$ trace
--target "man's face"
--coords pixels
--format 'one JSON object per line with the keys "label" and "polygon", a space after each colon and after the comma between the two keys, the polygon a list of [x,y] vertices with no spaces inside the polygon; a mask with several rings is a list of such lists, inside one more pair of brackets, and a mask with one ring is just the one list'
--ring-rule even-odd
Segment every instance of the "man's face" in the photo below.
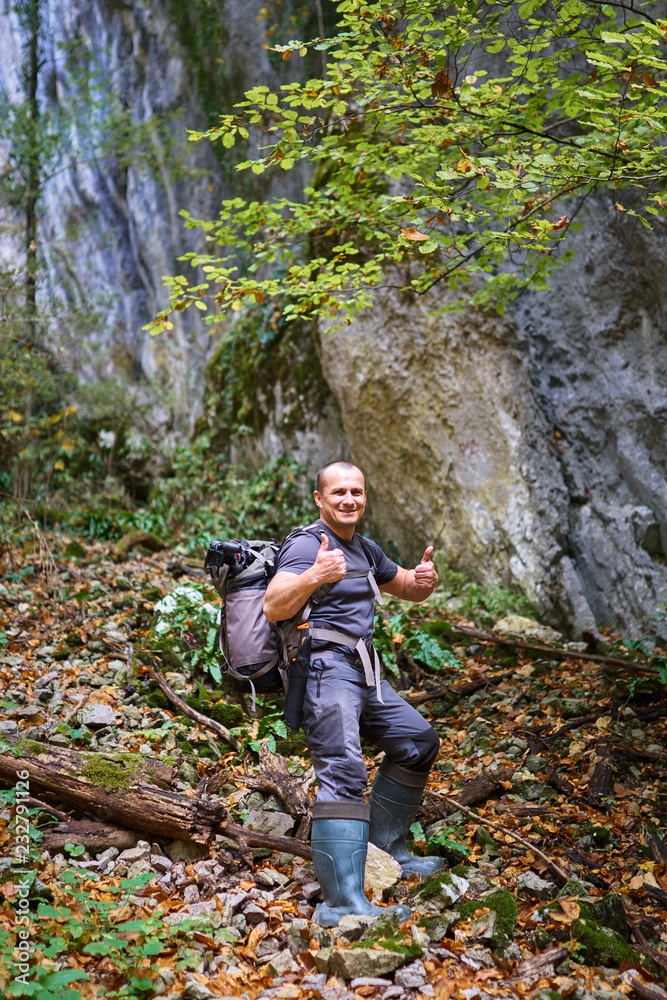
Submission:
{"label": "man's face", "polygon": [[315,501],[320,510],[320,517],[329,527],[342,537],[351,538],[357,524],[364,513],[366,502],[366,492],[364,478],[360,470],[355,469],[347,471],[333,466],[327,473],[322,493],[315,491],[314,495]]}

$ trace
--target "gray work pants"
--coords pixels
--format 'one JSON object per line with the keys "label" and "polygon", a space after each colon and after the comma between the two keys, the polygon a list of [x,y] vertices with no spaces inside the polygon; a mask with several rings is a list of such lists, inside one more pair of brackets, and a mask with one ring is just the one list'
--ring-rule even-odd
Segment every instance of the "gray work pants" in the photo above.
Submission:
{"label": "gray work pants", "polygon": [[304,698],[302,724],[319,784],[317,801],[351,800],[363,802],[368,778],[361,749],[360,736],[370,741],[399,766],[418,770],[426,752],[427,759],[422,769],[428,771],[440,741],[429,723],[397,694],[386,680],[382,681],[381,691],[384,704],[379,703],[376,688],[366,685],[363,669],[343,660],[328,658],[326,652],[312,659]]}

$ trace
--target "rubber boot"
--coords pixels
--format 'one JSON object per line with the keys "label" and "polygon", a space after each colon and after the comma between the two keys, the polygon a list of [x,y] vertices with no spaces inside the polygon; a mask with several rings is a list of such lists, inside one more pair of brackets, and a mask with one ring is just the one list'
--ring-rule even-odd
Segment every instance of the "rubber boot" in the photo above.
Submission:
{"label": "rubber boot", "polygon": [[404,878],[416,873],[423,876],[429,876],[444,870],[443,860],[437,856],[416,857],[408,851],[406,841],[428,777],[428,772],[415,772],[395,765],[385,757],[376,776],[369,798],[370,810],[370,842],[393,857],[401,866]]}
{"label": "rubber boot", "polygon": [[390,912],[397,913],[401,922],[410,918],[412,914],[408,907],[401,905],[392,908],[376,906],[368,901],[364,892],[364,880],[369,828],[369,806],[364,803],[344,801],[314,803],[311,842],[314,868],[325,901],[317,906],[312,920],[324,927],[336,927],[343,915],[351,914],[378,917]]}

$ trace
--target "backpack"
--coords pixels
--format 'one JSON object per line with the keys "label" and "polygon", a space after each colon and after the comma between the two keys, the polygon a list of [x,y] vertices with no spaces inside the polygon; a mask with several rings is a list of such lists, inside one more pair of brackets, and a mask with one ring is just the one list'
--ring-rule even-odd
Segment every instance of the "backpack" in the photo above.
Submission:
{"label": "backpack", "polygon": [[[290,620],[280,623],[269,623],[263,612],[264,595],[269,582],[275,574],[282,546],[297,534],[307,532],[320,539],[320,530],[306,525],[291,532],[281,544],[271,540],[251,540],[238,539],[211,542],[203,564],[222,600],[221,623],[218,638],[219,648],[226,666],[226,671],[237,690],[252,693],[252,711],[256,709],[256,694],[280,691],[285,687],[288,668],[299,646],[299,626],[306,623],[313,608],[317,606],[335,584],[329,583],[322,584],[299,611]],[[378,593],[374,578],[376,567],[373,551],[359,535],[370,566],[369,577],[373,577],[373,589]]]}

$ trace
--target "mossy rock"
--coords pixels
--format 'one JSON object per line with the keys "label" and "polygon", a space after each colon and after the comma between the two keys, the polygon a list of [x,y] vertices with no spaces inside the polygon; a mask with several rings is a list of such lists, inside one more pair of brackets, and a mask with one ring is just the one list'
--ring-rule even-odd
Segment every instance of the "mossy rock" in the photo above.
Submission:
{"label": "mossy rock", "polygon": [[616,893],[610,893],[595,903],[588,903],[580,900],[580,918],[591,920],[605,928],[609,929],[620,935],[624,940],[629,941],[630,933],[625,909],[622,897]]}
{"label": "mossy rock", "polygon": [[594,824],[587,820],[580,825],[580,831],[582,836],[588,836],[597,847],[607,848],[615,846],[616,841],[611,829]]}
{"label": "mossy rock", "polygon": [[242,708],[237,705],[229,705],[225,703],[218,703],[209,707],[207,713],[212,719],[229,729],[233,728],[242,724],[244,720],[244,714]]}
{"label": "mossy rock", "polygon": [[82,544],[75,540],[73,540],[68,543],[63,551],[63,558],[70,558],[83,559],[88,557],[88,551]]}
{"label": "mossy rock", "polygon": [[600,966],[609,966],[617,968],[626,961],[634,965],[640,961],[640,955],[629,946],[625,939],[618,933],[587,918],[580,918],[572,922],[571,929],[572,938],[576,939],[580,948],[585,954],[586,962]]}
{"label": "mossy rock", "polygon": [[399,919],[396,913],[390,912],[381,917],[369,927],[360,940],[351,944],[352,948],[368,949],[377,943],[383,950],[393,952],[402,955],[405,962],[410,962],[422,957],[423,953],[421,946],[407,935],[399,932]]}
{"label": "mossy rock", "polygon": [[450,926],[457,920],[457,915],[452,911],[445,910],[441,913],[430,917],[422,917],[419,921],[418,926],[425,930],[432,942],[440,942],[445,936]]}
{"label": "mossy rock", "polygon": [[395,936],[399,930],[399,921],[398,914],[392,911],[388,911],[378,918],[363,934],[361,940],[367,942]]}
{"label": "mossy rock", "polygon": [[583,896],[588,895],[588,891],[585,885],[576,879],[572,878],[565,883],[556,895],[556,899],[559,899],[574,896]]}
{"label": "mossy rock", "polygon": [[150,707],[165,710],[172,708],[171,703],[160,689],[154,691],[150,691],[147,697],[147,702]]}
{"label": "mossy rock", "polygon": [[553,942],[554,938],[552,933],[544,928],[538,928],[528,933],[528,940],[531,945],[540,951],[544,950]]}
{"label": "mossy rock", "polygon": [[511,940],[515,931],[518,915],[516,902],[511,892],[505,889],[495,889],[478,897],[477,899],[458,903],[455,908],[461,919],[472,918],[475,912],[482,908],[488,908],[496,913],[496,922],[491,944],[496,948],[505,947]]}
{"label": "mossy rock", "polygon": [[468,881],[449,872],[443,872],[426,879],[411,889],[407,894],[405,901],[408,906],[415,907],[425,906],[432,912],[439,912],[443,909],[450,908],[468,889]]}
{"label": "mossy rock", "polygon": [[480,826],[475,833],[475,841],[489,856],[496,857],[501,856],[501,847],[487,831]]}
{"label": "mossy rock", "polygon": [[76,630],[70,630],[65,637],[63,641],[71,650],[79,648],[84,645],[80,635]]}

